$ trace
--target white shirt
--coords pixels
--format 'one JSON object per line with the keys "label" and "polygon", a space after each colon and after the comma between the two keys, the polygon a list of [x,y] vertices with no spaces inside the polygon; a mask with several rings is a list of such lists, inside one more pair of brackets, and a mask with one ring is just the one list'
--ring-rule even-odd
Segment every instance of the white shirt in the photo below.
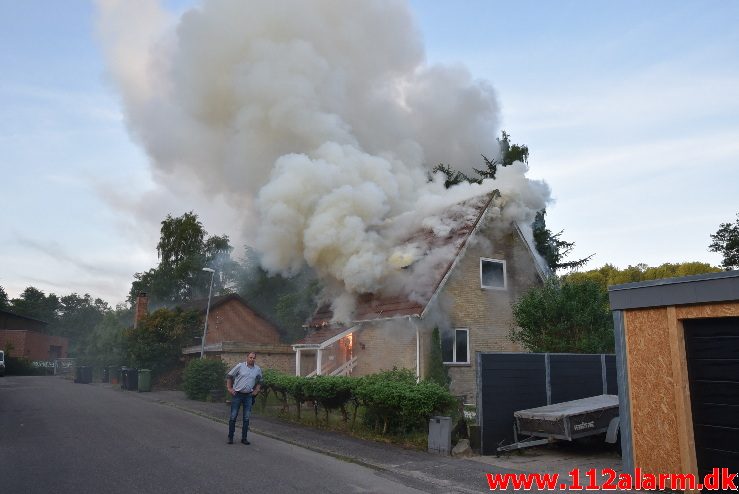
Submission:
{"label": "white shirt", "polygon": [[240,362],[229,371],[227,375],[233,378],[233,389],[238,392],[248,393],[252,392],[257,383],[261,382],[262,376],[262,370],[258,365],[254,364],[253,367],[249,367],[245,362]]}

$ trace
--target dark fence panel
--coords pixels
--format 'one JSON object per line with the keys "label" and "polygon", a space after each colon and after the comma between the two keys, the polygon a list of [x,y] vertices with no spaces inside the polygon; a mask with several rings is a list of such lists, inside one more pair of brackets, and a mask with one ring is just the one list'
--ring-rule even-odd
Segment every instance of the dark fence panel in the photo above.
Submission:
{"label": "dark fence panel", "polygon": [[603,394],[602,360],[600,354],[550,354],[551,403],[559,403]]}
{"label": "dark fence panel", "polygon": [[499,445],[512,443],[514,439],[513,431],[515,411],[597,395],[603,394],[604,384],[608,394],[617,394],[616,364],[614,355],[605,355],[605,376],[603,370],[603,356],[599,354],[546,354],[524,353],[478,353],[478,381],[479,385],[478,414],[481,431],[481,454],[486,455],[496,454]]}
{"label": "dark fence panel", "polygon": [[614,355],[605,355],[606,368],[607,390],[607,394],[618,395],[618,383],[617,379],[616,356]]}
{"label": "dark fence panel", "polygon": [[482,373],[481,390],[481,404],[483,418],[480,422],[482,426],[482,446],[483,454],[494,454],[499,444],[504,441],[510,442],[513,432],[513,411],[546,405],[546,371],[544,354],[510,354],[500,353],[494,354],[480,353],[479,368]]}

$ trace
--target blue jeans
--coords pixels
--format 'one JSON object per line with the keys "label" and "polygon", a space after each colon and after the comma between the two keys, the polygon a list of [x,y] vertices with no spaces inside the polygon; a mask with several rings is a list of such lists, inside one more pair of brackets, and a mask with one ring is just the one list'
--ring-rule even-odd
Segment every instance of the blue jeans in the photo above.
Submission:
{"label": "blue jeans", "polygon": [[243,405],[243,412],[242,417],[243,421],[242,428],[242,439],[246,439],[248,430],[253,400],[252,394],[243,394],[237,392],[231,399],[231,409],[229,423],[229,431],[228,435],[229,439],[233,439],[235,431],[236,420],[239,412],[239,408]]}

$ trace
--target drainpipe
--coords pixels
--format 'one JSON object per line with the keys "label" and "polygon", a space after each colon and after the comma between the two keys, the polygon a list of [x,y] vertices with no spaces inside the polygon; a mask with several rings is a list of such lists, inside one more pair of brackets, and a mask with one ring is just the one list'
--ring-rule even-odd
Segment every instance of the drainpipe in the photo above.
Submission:
{"label": "drainpipe", "polygon": [[319,347],[317,350],[317,364],[316,375],[319,376],[321,375],[322,361],[322,351]]}
{"label": "drainpipe", "polygon": [[409,321],[414,328],[415,326],[416,332],[416,373],[417,381],[421,380],[420,379],[420,332],[418,326],[411,316],[408,316]]}
{"label": "drainpipe", "polygon": [[301,351],[300,349],[296,349],[296,355],[295,368],[296,376],[300,376],[300,359]]}

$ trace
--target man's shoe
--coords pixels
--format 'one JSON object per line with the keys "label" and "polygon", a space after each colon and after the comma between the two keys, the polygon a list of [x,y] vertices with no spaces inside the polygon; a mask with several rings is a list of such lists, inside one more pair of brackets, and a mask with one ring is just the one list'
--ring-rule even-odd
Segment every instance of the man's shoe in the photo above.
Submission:
{"label": "man's shoe", "polygon": [[233,444],[233,440],[232,438],[228,438],[227,444]]}
{"label": "man's shoe", "polygon": [[245,445],[249,445],[250,443],[247,439],[243,439],[242,438],[241,443]]}

